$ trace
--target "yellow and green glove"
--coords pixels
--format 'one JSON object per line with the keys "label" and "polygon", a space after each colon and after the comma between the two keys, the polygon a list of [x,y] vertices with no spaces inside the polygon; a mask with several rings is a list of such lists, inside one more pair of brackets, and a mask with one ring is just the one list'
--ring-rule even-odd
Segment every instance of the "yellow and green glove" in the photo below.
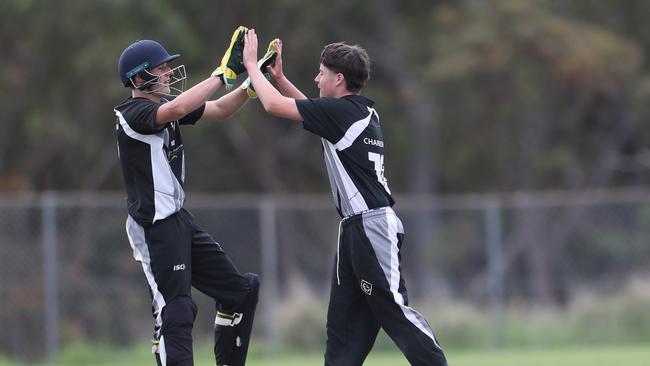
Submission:
{"label": "yellow and green glove", "polygon": [[[257,64],[266,79],[270,81],[271,75],[266,71],[267,66],[273,65],[277,56],[277,43],[273,40],[268,46],[266,54],[259,60]],[[250,77],[248,77],[241,86],[241,90],[242,89],[246,90],[249,97],[252,98],[257,98],[257,95],[251,82]]]}
{"label": "yellow and green glove", "polygon": [[221,78],[227,90],[230,90],[235,83],[238,75],[245,71],[245,68],[243,64],[243,58],[244,36],[248,30],[248,28],[240,25],[235,31],[231,39],[231,42],[224,55],[218,68],[210,75]]}

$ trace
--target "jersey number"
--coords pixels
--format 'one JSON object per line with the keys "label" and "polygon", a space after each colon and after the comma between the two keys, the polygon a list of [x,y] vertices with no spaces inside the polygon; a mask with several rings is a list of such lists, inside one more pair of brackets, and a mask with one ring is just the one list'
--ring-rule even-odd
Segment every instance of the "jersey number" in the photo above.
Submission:
{"label": "jersey number", "polygon": [[370,152],[369,151],[368,156],[369,160],[374,163],[374,168],[376,173],[377,179],[382,185],[389,194],[391,194],[390,190],[388,187],[387,181],[384,175],[384,156],[381,154]]}

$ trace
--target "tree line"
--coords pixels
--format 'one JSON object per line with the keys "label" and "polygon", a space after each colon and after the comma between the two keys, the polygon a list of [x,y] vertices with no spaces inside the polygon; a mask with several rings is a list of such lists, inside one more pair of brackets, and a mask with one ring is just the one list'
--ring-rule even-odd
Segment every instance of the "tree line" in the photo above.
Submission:
{"label": "tree line", "polygon": [[[48,2],[43,1],[5,0],[0,5],[0,43],[4,52],[0,62],[0,102],[3,113],[0,140],[0,189],[4,191],[39,190],[122,190],[115,143],[113,106],[129,93],[120,84],[116,64],[121,50],[136,39],[159,39],[171,52],[181,53],[192,85],[206,77],[218,62],[234,28],[240,23],[257,28],[262,45],[279,36],[285,43],[285,72],[309,97],[319,94],[312,80],[318,68],[318,57],[323,45],[340,40],[365,46],[373,61],[372,79],[363,93],[374,99],[385,131],[388,180],[395,191],[418,193],[446,193],[610,187],[644,184],[648,176],[648,135],[643,127],[648,115],[648,57],[650,30],[642,16],[650,7],[645,1],[474,0],[458,1],[338,0],[308,3],[285,0],[266,2],[250,0],[232,4],[202,0],[188,2],[173,0],[142,2],[119,0]],[[253,100],[231,121],[185,129],[189,190],[267,192],[325,192],[327,183],[316,138],[295,124],[264,115],[258,102]]]}

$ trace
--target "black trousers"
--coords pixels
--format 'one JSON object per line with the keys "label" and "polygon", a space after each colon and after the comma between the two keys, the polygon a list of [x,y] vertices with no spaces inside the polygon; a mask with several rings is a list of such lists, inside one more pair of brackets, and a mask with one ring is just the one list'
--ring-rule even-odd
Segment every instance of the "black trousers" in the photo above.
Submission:
{"label": "black trousers", "polygon": [[341,224],[338,253],[335,263],[327,319],[327,344],[325,354],[325,366],[361,366],[373,346],[380,327],[384,330],[400,349],[411,365],[434,366],[446,366],[447,362],[439,343],[430,327],[422,315],[408,305],[407,291],[400,267],[400,251],[403,243],[404,233],[401,222],[391,208],[381,208],[345,219]]}
{"label": "black trousers", "polygon": [[[192,344],[192,329],[197,309],[191,297],[192,286],[214,299],[217,312],[215,323],[215,354],[217,365],[244,366],[258,296],[259,282],[255,274],[241,274],[216,241],[195,223],[193,216],[186,210],[182,209],[174,214],[149,226],[143,227],[128,216],[126,227],[135,258],[141,264],[146,277],[152,299],[152,309],[154,320],[154,351],[158,364],[163,366],[180,365],[193,365]],[[230,324],[220,321],[225,318],[237,319]]]}

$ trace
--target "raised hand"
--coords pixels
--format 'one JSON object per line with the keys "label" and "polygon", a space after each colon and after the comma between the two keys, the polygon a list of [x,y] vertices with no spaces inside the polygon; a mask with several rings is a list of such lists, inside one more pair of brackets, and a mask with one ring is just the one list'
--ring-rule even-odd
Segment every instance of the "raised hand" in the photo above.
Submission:
{"label": "raised hand", "polygon": [[258,41],[257,36],[254,29],[250,29],[244,36],[244,46],[243,57],[244,65],[247,69],[253,67],[257,67],[257,55]]}
{"label": "raised hand", "polygon": [[[263,74],[266,79],[270,81],[271,77],[267,67],[273,66],[276,60],[277,54],[277,39],[269,43],[266,54],[259,60],[257,61],[257,65],[260,70]],[[249,97],[252,98],[256,98],[257,96],[249,76],[240,88],[246,90]]]}
{"label": "raised hand", "polygon": [[273,80],[277,80],[281,79],[284,75],[283,76],[282,61],[282,41],[276,37],[269,45],[269,49],[270,51],[273,47],[276,51],[277,55],[274,62],[266,67],[266,72],[270,75]]}

